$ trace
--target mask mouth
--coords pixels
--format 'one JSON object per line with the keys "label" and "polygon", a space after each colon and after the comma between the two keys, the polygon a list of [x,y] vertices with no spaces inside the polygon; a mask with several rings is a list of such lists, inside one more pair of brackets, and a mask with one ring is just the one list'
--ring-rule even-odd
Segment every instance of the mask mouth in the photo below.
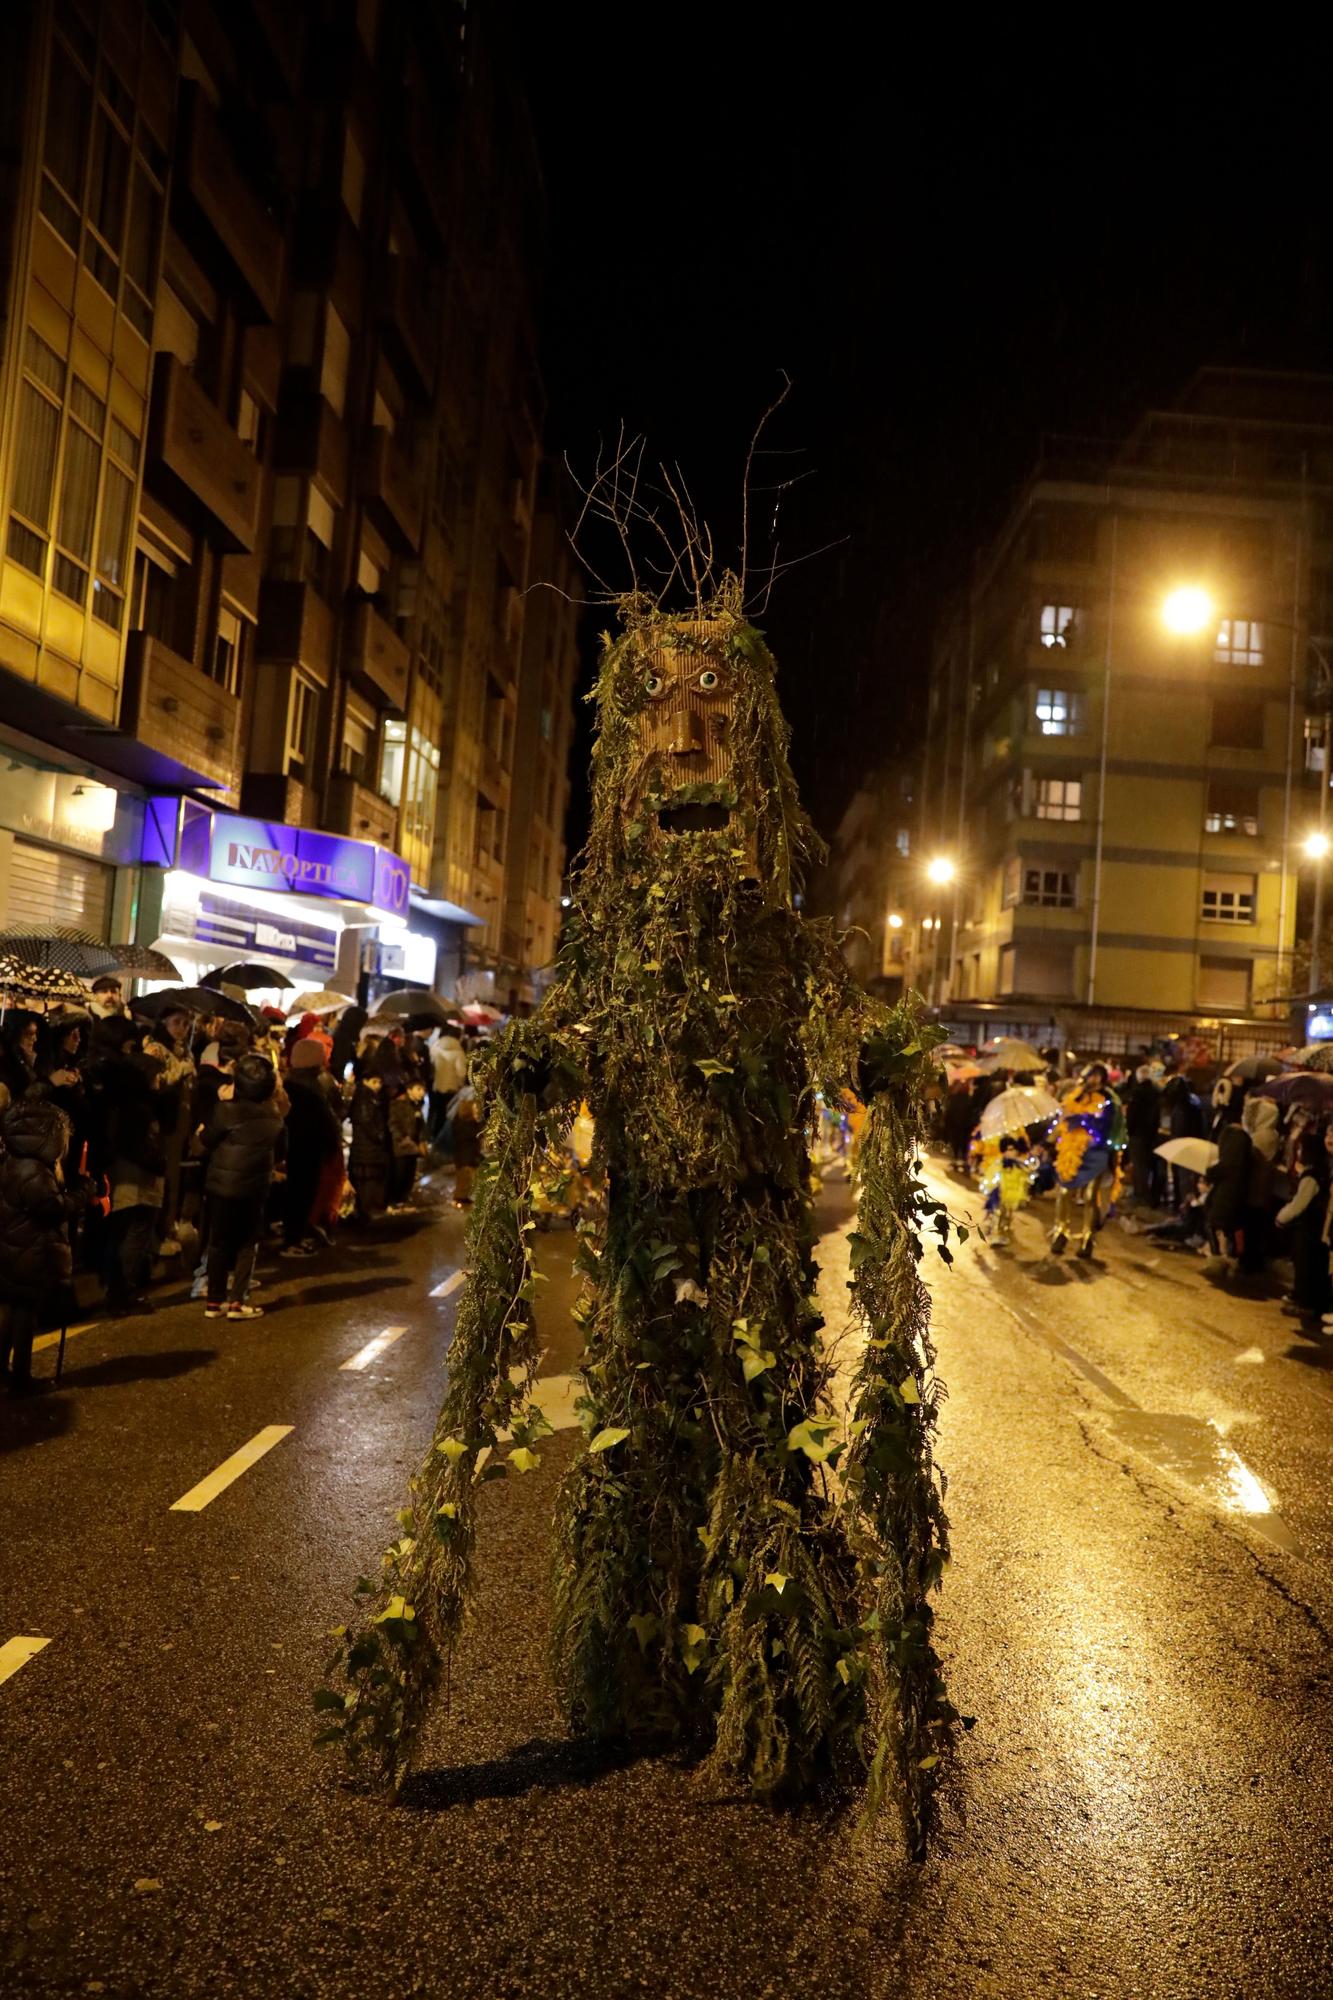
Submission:
{"label": "mask mouth", "polygon": [[658,809],[657,818],[661,829],[671,835],[694,832],[723,832],[730,825],[731,809],[721,802],[691,802],[674,805],[667,805]]}

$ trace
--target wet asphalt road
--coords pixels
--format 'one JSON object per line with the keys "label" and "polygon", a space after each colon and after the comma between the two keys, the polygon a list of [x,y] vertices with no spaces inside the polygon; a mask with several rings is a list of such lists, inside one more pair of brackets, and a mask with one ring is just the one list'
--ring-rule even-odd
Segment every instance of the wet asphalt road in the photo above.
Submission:
{"label": "wet asphalt road", "polygon": [[[951,1391],[941,1435],[955,1545],[938,1627],[957,1701],[978,1719],[950,1781],[938,1849],[921,1869],[900,1860],[893,1831],[829,1809],[779,1815],[707,1794],[692,1774],[659,1761],[598,1770],[563,1740],[544,1675],[544,1515],[577,1433],[548,1440],[538,1474],[487,1490],[483,1597],[423,1772],[397,1808],[348,1794],[308,1742],[324,1629],[346,1615],[350,1583],[375,1563],[438,1404],[456,1298],[429,1295],[461,1261],[456,1218],[429,1207],[415,1225],[317,1263],[268,1267],[263,1321],[231,1326],[184,1304],[73,1337],[62,1394],[0,1413],[0,1647],[17,1634],[51,1642],[0,1685],[0,1993],[215,1996],[818,1995],[1318,1996],[1333,1993],[1333,1734],[1328,1633],[1333,1629],[1333,1370],[1268,1306],[1214,1293],[1191,1260],[1111,1230],[1092,1269],[1043,1256],[1040,1208],[1022,1215],[1013,1253],[964,1249],[953,1272],[932,1271],[941,1366]],[[552,1375],[570,1365],[568,1235],[544,1238]],[[291,1429],[198,1513],[171,1504],[267,1426]],[[826,1193],[825,1294],[837,1312],[848,1195],[835,1180]],[[406,1328],[359,1372],[341,1363],[394,1326]]]}

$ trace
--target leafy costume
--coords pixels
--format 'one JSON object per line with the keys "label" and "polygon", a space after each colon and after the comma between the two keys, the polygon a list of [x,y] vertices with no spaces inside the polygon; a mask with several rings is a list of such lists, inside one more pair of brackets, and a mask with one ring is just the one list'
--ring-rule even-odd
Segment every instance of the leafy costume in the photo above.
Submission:
{"label": "leafy costume", "polygon": [[[509,1027],[478,1065],[488,1124],[444,1409],[423,1465],[363,1623],[339,1634],[334,1679],[315,1699],[355,1770],[396,1781],[456,1642],[470,1584],[478,1485],[531,1470],[547,1425],[530,1399],[538,1361],[530,1191],[586,1099],[608,1192],[605,1219],[581,1226],[582,1423],[587,1442],[561,1484],[554,1531],[553,1675],[570,1726],[595,1736],[706,1747],[715,1768],[761,1795],[794,1795],[822,1776],[868,1772],[870,1804],[898,1796],[913,1853],[923,1852],[932,1792],[954,1723],[931,1644],[931,1600],[947,1557],[943,1488],[930,1456],[938,1400],[919,1263],[923,1225],[945,1237],[948,1222],[914,1174],[930,1046],[910,1007],[879,1009],[851,982],[829,927],[797,913],[792,892],[816,839],[798,804],[768,652],[728,578],[713,601],[685,618],[627,599],[621,636],[603,642],[591,831],[554,983],[535,1017]],[[831,1101],[851,1087],[868,1100],[850,1292],[865,1344],[844,1417],[835,1416],[817,1303],[807,1126],[818,1089]]]}

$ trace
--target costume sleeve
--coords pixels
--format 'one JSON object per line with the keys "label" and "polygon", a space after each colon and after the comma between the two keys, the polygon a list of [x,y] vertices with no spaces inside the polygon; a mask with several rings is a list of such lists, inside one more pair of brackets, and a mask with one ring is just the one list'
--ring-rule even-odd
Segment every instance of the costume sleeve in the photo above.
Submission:
{"label": "costume sleeve", "polygon": [[489,1096],[482,1163],[467,1238],[469,1272],[449,1353],[449,1386],[432,1443],[411,1485],[410,1502],[398,1515],[400,1534],[384,1554],[380,1581],[357,1585],[369,1603],[358,1626],[337,1629],[338,1648],[328,1668],[337,1685],[318,1690],[315,1705],[330,1717],[318,1740],[339,1742],[352,1768],[382,1783],[396,1783],[405,1774],[417,1734],[453,1651],[470,1593],[479,1486],[529,1470],[532,1446],[551,1428],[530,1401],[539,1355],[533,1307],[539,1280],[532,1261],[532,1183],[540,1156],[574,1112],[554,1083],[558,1065],[552,1065],[541,1089],[528,1087],[548,1054],[547,1039],[534,1022],[516,1023],[478,1067],[480,1088]]}

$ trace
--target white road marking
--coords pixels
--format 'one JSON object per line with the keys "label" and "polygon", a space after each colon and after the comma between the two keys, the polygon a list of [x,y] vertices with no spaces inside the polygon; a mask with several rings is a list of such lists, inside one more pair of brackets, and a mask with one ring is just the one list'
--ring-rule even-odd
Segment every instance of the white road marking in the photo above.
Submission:
{"label": "white road marking", "polygon": [[459,1269],[450,1274],[430,1291],[429,1296],[433,1298],[444,1298],[450,1295],[465,1282],[465,1273]]}
{"label": "white road marking", "polygon": [[16,1636],[7,1641],[0,1649],[0,1684],[13,1676],[32,1658],[50,1643],[50,1639],[34,1636]]}
{"label": "white road marking", "polygon": [[263,1429],[235,1452],[204,1479],[171,1505],[170,1511],[200,1511],[292,1431],[293,1425],[271,1425]]}
{"label": "white road marking", "polygon": [[386,1349],[405,1333],[408,1329],[404,1324],[385,1328],[354,1355],[340,1365],[340,1371],[362,1371]]}

